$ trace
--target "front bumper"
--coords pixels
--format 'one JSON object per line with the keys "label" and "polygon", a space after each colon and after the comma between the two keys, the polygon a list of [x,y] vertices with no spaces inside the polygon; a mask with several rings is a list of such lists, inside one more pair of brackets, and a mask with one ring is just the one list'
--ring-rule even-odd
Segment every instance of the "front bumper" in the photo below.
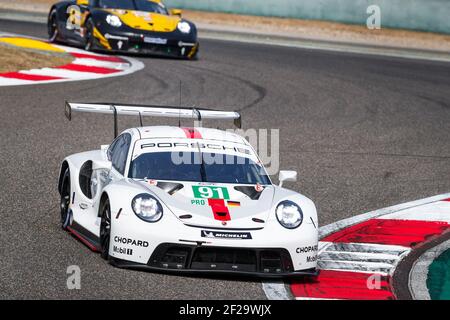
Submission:
{"label": "front bumper", "polygon": [[188,245],[173,243],[165,243],[158,246],[153,253],[147,264],[142,264],[112,257],[110,257],[110,263],[116,267],[176,274],[229,275],[266,278],[286,278],[310,276],[317,276],[319,271],[315,268],[294,271],[292,262],[289,253],[286,249],[268,248],[247,249],[241,248],[229,248],[194,245]]}
{"label": "front bumper", "polygon": [[200,48],[196,36],[189,36],[183,35],[178,32],[170,33],[144,32],[142,33],[122,32],[113,30],[109,30],[106,32],[99,33],[97,38],[96,49],[111,51],[121,53],[126,53],[142,55],[149,55],[164,56],[180,58],[194,58]]}
{"label": "front bumper", "polygon": [[[297,275],[309,274],[317,268],[318,242],[318,229],[311,219],[305,219],[304,223],[297,229],[285,229],[273,216],[269,217],[263,226],[256,222],[243,224],[248,218],[236,218],[229,221],[227,226],[223,227],[220,221],[211,221],[210,226],[195,226],[186,224],[182,221],[163,203],[164,215],[157,223],[145,223],[132,212],[128,200],[123,202],[123,188],[116,187],[107,189],[112,212],[121,212],[117,218],[112,220],[111,231],[111,239],[109,253],[111,258],[127,261],[123,266],[157,270],[171,270],[175,272],[228,273],[254,274],[279,277]],[[305,205],[305,216],[310,216],[310,209]]]}

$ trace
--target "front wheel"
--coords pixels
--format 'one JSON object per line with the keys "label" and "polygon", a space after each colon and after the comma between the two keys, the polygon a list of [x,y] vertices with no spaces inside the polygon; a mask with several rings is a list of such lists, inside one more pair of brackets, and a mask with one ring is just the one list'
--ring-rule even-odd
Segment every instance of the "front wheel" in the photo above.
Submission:
{"label": "front wheel", "polygon": [[85,45],[84,49],[87,51],[92,51],[94,46],[94,24],[92,18],[88,18],[88,19],[85,25],[86,30],[85,37]]}
{"label": "front wheel", "polygon": [[188,60],[192,60],[195,61],[199,59],[199,44],[198,44],[194,47],[193,51],[194,50],[193,52],[189,54],[187,58]]}
{"label": "front wheel", "polygon": [[70,178],[70,172],[68,167],[65,172],[62,180],[62,184],[60,198],[60,209],[61,221],[61,225],[64,230],[66,230],[70,223],[70,197],[71,193]]}
{"label": "front wheel", "polygon": [[107,260],[109,256],[110,237],[111,231],[111,211],[110,206],[109,199],[106,199],[102,204],[100,209],[101,214],[100,233],[101,256],[103,259]]}
{"label": "front wheel", "polygon": [[56,10],[53,10],[50,14],[48,22],[48,30],[49,42],[54,43],[55,43],[58,37],[59,32],[58,30],[57,21]]}

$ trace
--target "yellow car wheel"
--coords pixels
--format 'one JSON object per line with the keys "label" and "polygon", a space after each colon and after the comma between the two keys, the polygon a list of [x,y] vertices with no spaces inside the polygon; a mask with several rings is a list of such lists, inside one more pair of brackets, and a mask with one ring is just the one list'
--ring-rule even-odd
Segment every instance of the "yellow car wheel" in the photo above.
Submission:
{"label": "yellow car wheel", "polygon": [[48,22],[48,28],[49,42],[51,43],[55,43],[58,36],[58,28],[57,23],[56,10],[53,10],[50,15]]}
{"label": "yellow car wheel", "polygon": [[88,51],[92,51],[94,44],[95,39],[94,36],[94,24],[92,19],[90,18],[87,19],[85,26],[86,29],[85,34],[85,50]]}

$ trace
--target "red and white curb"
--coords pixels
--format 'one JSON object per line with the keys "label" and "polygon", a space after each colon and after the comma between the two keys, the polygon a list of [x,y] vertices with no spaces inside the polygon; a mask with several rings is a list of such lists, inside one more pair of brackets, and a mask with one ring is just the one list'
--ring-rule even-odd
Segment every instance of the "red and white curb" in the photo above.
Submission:
{"label": "red and white curb", "polygon": [[0,86],[7,86],[28,85],[48,83],[54,83],[87,80],[104,78],[122,76],[130,74],[140,70],[144,68],[144,64],[136,59],[126,57],[112,56],[88,52],[83,50],[59,45],[54,45],[54,47],[61,49],[73,56],[75,59],[72,63],[56,67],[27,70],[23,70],[16,72],[12,72],[0,74]]}
{"label": "red and white curb", "polygon": [[307,279],[286,285],[282,283],[263,283],[263,289],[269,299],[353,299],[357,300],[370,299],[395,299],[391,279],[397,265],[414,248],[449,231],[450,231],[450,194],[445,194],[374,211],[340,221],[326,226],[320,229],[320,236],[318,265],[321,270],[320,275],[315,279]]}

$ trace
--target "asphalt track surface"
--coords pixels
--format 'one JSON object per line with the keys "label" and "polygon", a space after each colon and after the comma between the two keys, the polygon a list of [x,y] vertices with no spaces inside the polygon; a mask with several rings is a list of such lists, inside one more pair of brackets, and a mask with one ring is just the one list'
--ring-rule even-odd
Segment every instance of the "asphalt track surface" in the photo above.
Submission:
{"label": "asphalt track surface", "polygon": [[[1,134],[0,171],[0,239],[1,243],[0,298],[127,298],[152,299],[264,299],[265,295],[259,281],[173,276],[115,269],[60,228],[56,185],[60,161],[69,154],[99,148],[101,144],[109,144],[112,137],[112,121],[106,116],[75,117],[71,124],[65,119],[63,111],[64,100],[83,101],[113,101],[135,103],[178,104],[179,80],[183,82],[183,104],[207,107],[238,109],[242,112],[245,128],[280,128],[281,168],[299,170],[299,182],[288,186],[309,196],[317,204],[322,225],[368,211],[450,191],[450,64],[318,51],[262,45],[205,40],[201,44],[201,57],[199,61],[184,61],[139,57],[146,65],[145,69],[130,76],[80,82],[0,88],[0,130]],[[0,21],[0,31],[46,37],[45,25]],[[82,272],[82,290],[66,289],[66,268],[71,265],[79,265]],[[137,125],[137,119],[127,118],[120,120],[121,129]]]}

